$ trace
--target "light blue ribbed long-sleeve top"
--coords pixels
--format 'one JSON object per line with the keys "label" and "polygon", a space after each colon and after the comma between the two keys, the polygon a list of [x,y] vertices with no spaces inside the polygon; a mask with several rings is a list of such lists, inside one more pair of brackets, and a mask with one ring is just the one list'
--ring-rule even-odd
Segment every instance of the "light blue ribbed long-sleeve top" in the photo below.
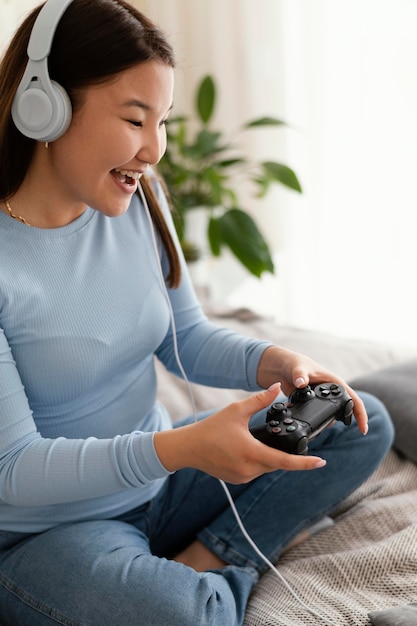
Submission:
{"label": "light blue ribbed long-sleeve top", "polygon": [[[158,459],[153,443],[154,432],[171,427],[171,420],[165,408],[158,402],[154,360],[156,355],[171,372],[179,373],[174,354],[169,311],[159,275],[158,262],[166,270],[166,261],[159,242],[155,252],[148,218],[140,197],[135,194],[128,211],[122,216],[111,219],[89,208],[74,222],[59,229],[40,229],[27,226],[0,212],[0,529],[24,532],[38,532],[58,524],[79,520],[113,517],[153,498],[169,474]],[[181,361],[190,380],[212,386],[255,390],[257,365],[268,343],[244,337],[210,323],[203,314],[185,270],[180,288],[168,291],[174,314]],[[173,231],[167,204],[161,197],[166,217]]]}

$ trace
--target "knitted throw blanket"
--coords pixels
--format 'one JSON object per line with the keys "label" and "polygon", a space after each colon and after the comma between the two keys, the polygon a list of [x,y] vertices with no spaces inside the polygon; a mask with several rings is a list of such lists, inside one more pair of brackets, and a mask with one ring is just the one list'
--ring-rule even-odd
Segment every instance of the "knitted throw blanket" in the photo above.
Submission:
{"label": "knitted throw blanket", "polygon": [[325,618],[327,622],[302,607],[272,572],[265,574],[253,593],[248,607],[245,626],[321,626],[326,623],[336,626],[370,626],[369,612],[417,601],[417,466],[391,451],[375,474],[346,500],[333,515],[336,523],[283,555],[278,564],[278,569],[304,603]]}

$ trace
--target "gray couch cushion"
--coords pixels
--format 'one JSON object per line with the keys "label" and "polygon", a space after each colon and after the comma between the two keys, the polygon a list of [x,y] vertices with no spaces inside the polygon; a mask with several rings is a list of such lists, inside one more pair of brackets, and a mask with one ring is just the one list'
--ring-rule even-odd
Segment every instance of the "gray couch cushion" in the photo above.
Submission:
{"label": "gray couch cushion", "polygon": [[375,626],[415,626],[417,623],[417,603],[410,603],[410,604],[379,611],[374,611],[368,614],[372,624]]}
{"label": "gray couch cushion", "polygon": [[394,448],[417,464],[417,359],[413,359],[360,376],[350,381],[349,384],[356,389],[370,392],[381,400],[387,408],[391,416],[395,429]]}

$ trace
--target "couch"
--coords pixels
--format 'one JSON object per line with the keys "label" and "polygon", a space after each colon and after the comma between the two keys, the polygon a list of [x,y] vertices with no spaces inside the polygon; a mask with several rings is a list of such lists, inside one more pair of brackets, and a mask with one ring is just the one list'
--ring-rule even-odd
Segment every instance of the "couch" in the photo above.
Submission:
{"label": "couch", "polygon": [[[417,351],[371,341],[345,339],[306,329],[279,326],[271,320],[258,316],[247,310],[224,310],[208,308],[207,312],[213,320],[245,334],[269,339],[284,346],[307,354],[361,388],[378,394],[389,408],[397,434],[393,448],[375,474],[334,511],[326,528],[283,554],[276,565],[284,580],[280,580],[272,571],[265,574],[253,591],[247,610],[245,626],[320,626],[327,623],[336,626],[384,625],[417,624],[417,568],[417,392],[411,383],[417,376]],[[161,400],[168,406],[174,419],[192,412],[187,389],[182,381],[170,375],[158,364]],[[196,408],[201,410],[224,405],[247,394],[230,390],[221,390],[192,385]]]}

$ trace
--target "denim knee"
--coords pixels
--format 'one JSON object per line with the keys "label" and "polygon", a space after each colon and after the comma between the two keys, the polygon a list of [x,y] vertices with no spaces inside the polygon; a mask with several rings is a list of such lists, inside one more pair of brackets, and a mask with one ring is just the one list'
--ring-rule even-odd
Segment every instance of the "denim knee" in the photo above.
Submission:
{"label": "denim knee", "polygon": [[225,568],[197,574],[193,572],[197,577],[193,584],[190,577],[190,585],[186,591],[187,596],[175,594],[170,600],[172,604],[170,609],[171,623],[177,623],[183,626],[216,626],[223,624],[230,626],[243,626],[247,602],[253,587],[259,577],[255,569],[232,566],[226,566]]}
{"label": "denim knee", "polygon": [[[226,624],[236,626],[242,626],[244,622],[247,602],[251,592],[254,586],[259,579],[259,575],[256,569],[249,567],[241,567],[230,565],[222,569],[211,572],[216,576],[215,580],[210,578],[213,592],[210,599],[212,604],[210,612],[207,609],[207,615],[208,621],[200,622],[204,624],[216,626],[220,624]],[[190,621],[190,626],[195,626],[195,615],[193,620]]]}

